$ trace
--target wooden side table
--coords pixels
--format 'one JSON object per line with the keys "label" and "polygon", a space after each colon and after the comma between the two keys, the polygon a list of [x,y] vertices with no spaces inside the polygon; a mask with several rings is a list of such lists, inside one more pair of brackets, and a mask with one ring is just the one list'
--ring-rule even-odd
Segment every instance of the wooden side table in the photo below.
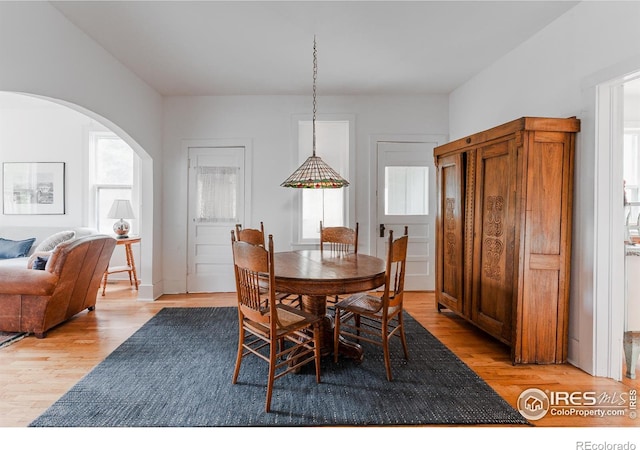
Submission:
{"label": "wooden side table", "polygon": [[117,245],[125,245],[126,265],[122,266],[116,266],[108,267],[103,278],[103,283],[102,296],[104,296],[106,288],[108,276],[115,273],[128,272],[131,285],[135,285],[135,289],[138,290],[139,281],[138,281],[133,252],[131,247],[133,244],[140,243],[141,239],[140,237],[128,237],[126,238],[118,238],[116,244]]}

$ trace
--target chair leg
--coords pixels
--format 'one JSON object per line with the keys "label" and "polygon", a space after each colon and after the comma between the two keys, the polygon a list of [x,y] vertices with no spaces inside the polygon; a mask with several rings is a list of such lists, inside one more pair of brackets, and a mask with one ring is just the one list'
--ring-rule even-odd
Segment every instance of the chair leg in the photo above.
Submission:
{"label": "chair leg", "polygon": [[386,324],[383,324],[382,338],[382,342],[384,357],[385,368],[388,381],[392,381],[392,377],[390,360],[389,341],[389,337],[386,331]]}
{"label": "chair leg", "polygon": [[235,367],[232,382],[232,384],[236,384],[240,369],[242,358],[243,353],[244,335],[244,328],[240,327],[239,339],[238,344],[238,349]]}
{"label": "chair leg", "polygon": [[403,317],[402,312],[402,310],[399,314],[398,319],[400,326],[400,335],[403,348],[404,352],[405,358],[407,361],[409,359],[408,348],[405,334]]}
{"label": "chair leg", "polygon": [[105,296],[106,285],[107,283],[108,273],[106,270],[105,273],[103,277],[102,295],[103,296]]}
{"label": "chair leg", "polygon": [[338,363],[339,336],[340,338],[340,318],[341,312],[339,308],[335,308],[334,325],[334,347],[333,351],[334,355],[334,363]]}
{"label": "chair leg", "polygon": [[265,411],[270,413],[272,393],[275,375],[276,359],[276,347],[277,343],[272,340],[269,347],[270,348],[269,367],[268,379],[266,400]]}
{"label": "chair leg", "polygon": [[285,340],[286,339],[282,338],[278,340],[278,353],[282,353],[284,351],[285,347]]}
{"label": "chair leg", "polygon": [[319,383],[321,382],[321,369],[320,365],[321,361],[320,340],[320,328],[319,323],[316,323],[313,328],[314,338],[314,351],[315,355],[316,377],[316,382]]}

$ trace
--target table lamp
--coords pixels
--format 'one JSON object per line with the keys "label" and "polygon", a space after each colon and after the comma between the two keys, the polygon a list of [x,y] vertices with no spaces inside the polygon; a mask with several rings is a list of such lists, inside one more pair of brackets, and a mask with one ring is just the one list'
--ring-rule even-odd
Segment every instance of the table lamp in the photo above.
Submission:
{"label": "table lamp", "polygon": [[113,229],[118,239],[119,238],[127,238],[130,228],[130,224],[123,219],[135,219],[135,217],[130,201],[126,199],[115,199],[107,217],[111,219],[121,219],[114,224]]}

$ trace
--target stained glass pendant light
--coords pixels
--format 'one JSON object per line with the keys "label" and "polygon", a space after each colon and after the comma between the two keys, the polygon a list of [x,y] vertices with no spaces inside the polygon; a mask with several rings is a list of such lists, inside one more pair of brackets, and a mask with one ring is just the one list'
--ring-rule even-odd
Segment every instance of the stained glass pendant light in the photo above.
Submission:
{"label": "stained glass pendant light", "polygon": [[350,184],[316,155],[316,92],[317,70],[317,57],[316,40],[314,35],[313,58],[313,113],[312,126],[313,142],[312,146],[313,152],[311,156],[288,178],[280,185],[284,187],[317,189],[338,188],[346,187]]}

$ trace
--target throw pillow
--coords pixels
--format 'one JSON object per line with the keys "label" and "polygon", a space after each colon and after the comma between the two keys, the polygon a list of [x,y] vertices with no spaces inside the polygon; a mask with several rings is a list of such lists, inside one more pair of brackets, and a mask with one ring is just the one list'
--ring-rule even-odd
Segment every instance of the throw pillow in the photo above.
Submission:
{"label": "throw pillow", "polygon": [[75,237],[75,231],[61,231],[50,236],[45,239],[36,247],[35,252],[47,252],[51,251],[59,244]]}
{"label": "throw pillow", "polygon": [[33,261],[32,268],[32,269],[37,270],[44,270],[46,266],[48,259],[49,258],[39,256]]}
{"label": "throw pillow", "polygon": [[0,238],[0,259],[7,259],[23,257],[27,256],[32,246],[35,241],[35,238],[31,238],[23,240],[16,241]]}
{"label": "throw pillow", "polygon": [[42,257],[48,260],[51,255],[52,255],[52,252],[33,252],[29,258],[28,263],[27,261],[27,266],[28,270],[34,268],[32,267],[37,257]]}

